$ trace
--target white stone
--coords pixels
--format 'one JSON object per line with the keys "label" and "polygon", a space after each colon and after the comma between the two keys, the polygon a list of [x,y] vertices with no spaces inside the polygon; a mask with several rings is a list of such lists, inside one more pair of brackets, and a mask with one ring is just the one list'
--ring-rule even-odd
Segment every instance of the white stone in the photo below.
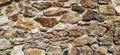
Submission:
{"label": "white stone", "polygon": [[11,55],[24,55],[24,52],[22,51],[23,45],[18,45],[20,46],[16,46],[14,47],[12,53],[11,51]]}
{"label": "white stone", "polygon": [[8,17],[4,16],[0,16],[0,25],[2,25],[9,22],[10,20],[9,21]]}

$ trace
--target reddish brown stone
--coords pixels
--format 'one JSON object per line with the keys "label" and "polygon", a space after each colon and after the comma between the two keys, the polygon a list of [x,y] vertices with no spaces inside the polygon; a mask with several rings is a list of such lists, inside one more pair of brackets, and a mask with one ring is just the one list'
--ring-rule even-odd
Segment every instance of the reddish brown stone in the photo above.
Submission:
{"label": "reddish brown stone", "polygon": [[87,21],[98,18],[98,16],[97,12],[89,9],[90,10],[86,10],[88,11],[83,15],[83,20]]}
{"label": "reddish brown stone", "polygon": [[35,18],[35,21],[39,23],[44,27],[51,27],[57,24],[58,22],[56,18],[49,18],[37,17],[39,18]]}
{"label": "reddish brown stone", "polygon": [[12,6],[8,6],[6,9],[6,14],[11,14],[9,13],[13,12],[13,7]]}
{"label": "reddish brown stone", "polygon": [[96,8],[96,4],[91,0],[81,0],[81,3],[83,7],[90,8]]}
{"label": "reddish brown stone", "polygon": [[69,36],[78,36],[78,37],[83,34],[79,31],[69,31]]}
{"label": "reddish brown stone", "polygon": [[78,5],[77,5],[72,7],[72,11],[78,12],[79,13],[83,13],[85,10],[86,9]]}
{"label": "reddish brown stone", "polygon": [[61,2],[53,2],[52,5],[54,7],[62,7],[63,5],[63,3]]}
{"label": "reddish brown stone", "polygon": [[34,7],[40,9],[44,9],[48,8],[52,6],[52,3],[50,2],[45,2],[37,3],[39,2],[35,2],[31,5]]}
{"label": "reddish brown stone", "polygon": [[13,15],[8,17],[8,19],[12,20],[13,21],[17,21],[18,17],[18,14],[13,14]]}

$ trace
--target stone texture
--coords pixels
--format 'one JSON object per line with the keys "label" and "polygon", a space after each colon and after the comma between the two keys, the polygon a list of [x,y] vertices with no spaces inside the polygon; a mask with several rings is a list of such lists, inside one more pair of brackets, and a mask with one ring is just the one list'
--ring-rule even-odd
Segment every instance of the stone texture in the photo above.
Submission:
{"label": "stone texture", "polygon": [[55,8],[51,8],[44,12],[42,13],[46,16],[61,16],[59,15],[66,13],[64,12],[68,12],[62,9],[63,8],[56,7]]}
{"label": "stone texture", "polygon": [[25,18],[23,15],[19,15],[18,20],[16,22],[15,26],[19,28],[27,29],[31,30],[35,28],[35,24],[34,24],[33,20],[29,19],[30,18]]}
{"label": "stone texture", "polygon": [[81,20],[81,16],[77,13],[69,12],[67,13],[65,13],[62,17],[60,21],[66,23],[75,23]]}
{"label": "stone texture", "polygon": [[69,31],[69,36],[73,36],[71,37],[75,36],[79,36],[78,37],[83,34],[81,33],[83,32],[78,31]]}
{"label": "stone texture", "polygon": [[120,46],[118,44],[117,46],[113,46],[111,49],[111,50],[113,53],[114,54],[119,55],[120,54],[119,49],[120,51]]}
{"label": "stone texture", "polygon": [[11,20],[7,19],[9,17],[4,16],[0,16],[0,25],[2,25],[9,22]]}
{"label": "stone texture", "polygon": [[24,55],[24,52],[22,51],[23,45],[18,45],[20,46],[14,46],[13,51],[12,50],[11,55]]}
{"label": "stone texture", "polygon": [[83,13],[85,10],[86,9],[78,5],[74,5],[76,6],[72,6],[72,11],[78,12],[79,13]]}
{"label": "stone texture", "polygon": [[9,15],[8,19],[13,21],[17,21],[18,17],[18,14],[14,14],[10,16]]}
{"label": "stone texture", "polygon": [[28,49],[27,51],[27,55],[45,55],[45,51],[40,49]]}
{"label": "stone texture", "polygon": [[57,19],[55,18],[49,18],[37,17],[39,18],[35,18],[35,21],[39,23],[44,27],[52,27],[58,23]]}
{"label": "stone texture", "polygon": [[61,2],[53,2],[52,5],[54,7],[62,7],[63,5],[63,3]]}
{"label": "stone texture", "polygon": [[93,22],[93,23],[89,25],[88,30],[88,34],[91,35],[97,35],[95,34],[99,35],[103,35],[105,32],[106,30],[107,29],[101,26],[98,26],[97,22]]}
{"label": "stone texture", "polygon": [[87,35],[82,35],[82,36],[75,39],[74,40],[73,42],[75,46],[81,46],[85,44],[91,44],[95,42],[95,39],[90,37]]}
{"label": "stone texture", "polygon": [[78,47],[79,54],[82,55],[93,55],[93,50],[88,46],[84,46],[79,48]]}
{"label": "stone texture", "polygon": [[97,5],[95,4],[96,3],[91,0],[81,0],[81,3],[83,7],[90,8],[96,8]]}
{"label": "stone texture", "polygon": [[0,5],[6,3],[11,2],[11,0],[0,0]]}
{"label": "stone texture", "polygon": [[99,0],[98,3],[101,4],[108,4],[112,1],[110,0]]}
{"label": "stone texture", "polygon": [[116,22],[120,21],[120,16],[107,16],[108,21],[109,20],[113,20],[112,21]]}
{"label": "stone texture", "polygon": [[34,7],[40,9],[44,9],[48,8],[52,6],[52,3],[50,2],[43,2],[37,3],[39,2],[35,2],[31,5]]}
{"label": "stone texture", "polygon": [[114,7],[106,5],[99,5],[98,9],[99,11],[99,13],[110,14],[116,14],[116,12],[114,8]]}
{"label": "stone texture", "polygon": [[98,16],[97,12],[89,9],[90,10],[87,10],[85,14],[83,16],[82,20],[88,21],[94,19],[98,18]]}
{"label": "stone texture", "polygon": [[4,39],[0,39],[0,50],[4,50],[8,48],[11,48],[12,46],[12,45],[8,40]]}
{"label": "stone texture", "polygon": [[115,9],[117,13],[117,15],[120,15],[120,6],[115,6]]}
{"label": "stone texture", "polygon": [[107,53],[107,48],[105,47],[99,47],[95,50],[97,55],[106,55]]}

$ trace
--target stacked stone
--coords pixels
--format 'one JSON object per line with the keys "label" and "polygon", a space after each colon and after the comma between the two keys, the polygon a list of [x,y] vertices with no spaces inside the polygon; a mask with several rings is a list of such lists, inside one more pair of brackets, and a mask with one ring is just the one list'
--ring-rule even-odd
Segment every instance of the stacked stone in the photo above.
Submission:
{"label": "stacked stone", "polygon": [[118,0],[0,0],[0,55],[120,55],[120,29],[120,1]]}

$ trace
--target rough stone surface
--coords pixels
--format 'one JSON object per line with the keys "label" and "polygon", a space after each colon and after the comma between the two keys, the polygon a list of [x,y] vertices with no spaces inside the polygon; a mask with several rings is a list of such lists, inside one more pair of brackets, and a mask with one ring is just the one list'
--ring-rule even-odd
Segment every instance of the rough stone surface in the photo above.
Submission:
{"label": "rough stone surface", "polygon": [[45,51],[44,50],[36,49],[28,49],[27,51],[27,55],[45,55]]}
{"label": "rough stone surface", "polygon": [[81,16],[77,13],[69,12],[67,13],[66,13],[62,16],[61,21],[67,23],[75,23],[81,20]]}

